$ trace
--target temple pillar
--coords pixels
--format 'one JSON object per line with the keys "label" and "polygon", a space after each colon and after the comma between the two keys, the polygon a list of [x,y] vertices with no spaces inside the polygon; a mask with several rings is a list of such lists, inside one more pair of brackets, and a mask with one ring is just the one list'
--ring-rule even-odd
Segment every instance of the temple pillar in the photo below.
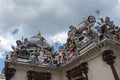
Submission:
{"label": "temple pillar", "polygon": [[84,63],[81,63],[80,67],[82,71],[82,72],[85,76],[85,80],[88,80],[88,74],[87,76],[88,72],[88,63],[86,62],[82,62]]}
{"label": "temple pillar", "polygon": [[5,76],[6,80],[11,80],[14,75],[16,71],[14,68],[5,68]]}
{"label": "temple pillar", "polygon": [[115,80],[119,80],[119,78],[115,68],[113,64],[114,64],[115,61],[113,60],[116,59],[116,56],[113,55],[113,51],[109,50],[107,50],[103,52],[102,55],[102,59],[105,63],[106,61],[106,65],[107,63],[111,68],[113,75],[115,79]]}

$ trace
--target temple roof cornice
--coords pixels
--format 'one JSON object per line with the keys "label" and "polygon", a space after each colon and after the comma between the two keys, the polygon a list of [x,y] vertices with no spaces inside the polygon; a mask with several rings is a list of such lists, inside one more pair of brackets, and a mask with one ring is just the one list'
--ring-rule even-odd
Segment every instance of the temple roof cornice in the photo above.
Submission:
{"label": "temple roof cornice", "polygon": [[49,68],[45,66],[37,65],[35,65],[27,63],[19,62],[15,62],[8,60],[6,60],[6,63],[8,63],[10,68],[14,68],[13,67],[16,69],[26,70],[30,70],[39,71],[37,70],[43,71],[50,72],[48,71],[53,72],[59,72],[63,70],[63,69],[67,69],[71,68],[71,66],[73,67],[78,65],[78,64],[83,62],[87,62],[95,58],[100,55],[101,55],[104,50],[111,50],[120,55],[120,53],[117,52],[120,52],[120,48],[118,44],[117,44],[113,41],[106,38],[106,39],[103,40],[103,41],[96,45],[89,48],[90,49],[84,50],[84,48],[82,52],[78,57],[74,58],[68,62],[69,63],[63,65],[58,68]]}

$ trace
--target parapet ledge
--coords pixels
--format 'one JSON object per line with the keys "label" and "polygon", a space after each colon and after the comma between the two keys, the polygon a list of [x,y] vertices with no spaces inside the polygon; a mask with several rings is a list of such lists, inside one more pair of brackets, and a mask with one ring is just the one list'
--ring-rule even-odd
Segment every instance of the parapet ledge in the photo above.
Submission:
{"label": "parapet ledge", "polygon": [[[65,69],[66,68],[67,69],[71,67],[72,66],[76,66],[83,62],[87,62],[93,59],[102,54],[102,52],[106,50],[119,51],[120,52],[120,46],[119,48],[120,45],[118,44],[114,41],[107,38],[106,38],[102,40],[99,44],[91,46],[87,49],[85,50],[83,49],[82,53],[79,53],[81,54],[77,57],[73,59],[68,63],[63,65],[61,68],[61,69]],[[117,54],[119,54],[120,56],[120,53]]]}
{"label": "parapet ledge", "polygon": [[109,39],[106,38],[99,43],[99,44],[92,46],[88,47],[88,49],[82,51],[78,57],[75,57],[66,64],[64,64],[58,68],[57,67],[53,68],[46,67],[46,66],[39,65],[29,64],[31,63],[16,62],[8,60],[5,61],[5,63],[8,63],[10,68],[14,68],[24,70],[33,70],[38,71],[38,70],[42,71],[46,72],[44,71],[49,72],[49,71],[52,72],[60,72],[64,69],[69,69],[72,65],[72,67],[76,66],[81,63],[84,62],[88,62],[88,61],[93,59],[98,56],[102,54],[101,53],[105,50],[110,50],[108,49],[115,51],[120,51],[120,47],[119,47],[120,45],[119,45],[113,41]]}

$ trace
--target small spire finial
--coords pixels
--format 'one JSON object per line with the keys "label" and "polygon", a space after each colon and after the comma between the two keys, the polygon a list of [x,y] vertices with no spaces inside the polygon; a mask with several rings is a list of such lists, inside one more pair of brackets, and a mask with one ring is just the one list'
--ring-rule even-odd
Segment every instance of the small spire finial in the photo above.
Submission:
{"label": "small spire finial", "polygon": [[41,32],[39,30],[37,34],[37,35],[41,36]]}
{"label": "small spire finial", "polygon": [[95,10],[96,14],[98,14],[99,17],[100,15],[100,11],[101,10],[97,9]]}

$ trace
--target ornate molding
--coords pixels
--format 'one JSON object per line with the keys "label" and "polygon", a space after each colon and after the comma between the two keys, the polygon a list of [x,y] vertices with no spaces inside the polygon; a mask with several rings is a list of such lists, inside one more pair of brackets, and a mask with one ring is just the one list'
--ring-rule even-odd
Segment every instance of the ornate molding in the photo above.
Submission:
{"label": "ornate molding", "polygon": [[[49,72],[53,73],[54,72],[61,72],[63,70],[68,70],[66,73],[68,74],[66,75],[68,78],[70,80],[70,74],[71,74],[69,70],[74,67],[75,69],[75,66],[79,66],[80,68],[79,64],[83,62],[87,62],[91,60],[92,59],[93,59],[102,54],[102,52],[106,51],[104,50],[109,50],[109,49],[114,51],[118,50],[116,51],[120,51],[120,49],[119,45],[118,45],[114,42],[108,39],[103,40],[100,44],[98,44],[95,46],[93,46],[87,50],[85,52],[81,53],[79,57],[75,58],[69,62],[69,63],[62,66],[58,68],[49,68],[44,66],[34,65],[28,63],[16,62],[7,61],[5,62],[9,64],[9,68],[22,69],[20,70],[35,71]],[[81,67],[83,68],[78,71],[81,71],[81,72],[79,72],[79,75],[81,75],[81,73],[85,75],[86,78],[88,76],[86,75],[88,71],[87,65],[87,64],[83,66],[85,67]],[[88,80],[88,78],[86,79]],[[84,69],[85,68],[87,69]]]}
{"label": "ornate molding", "polygon": [[[110,49],[114,51],[119,50],[120,50],[119,46],[117,44],[117,47],[116,45],[114,42],[108,39],[106,39],[101,42],[101,43],[91,47],[87,50],[79,55],[79,57],[75,58],[66,64],[61,67],[61,69],[65,69],[66,67],[66,69],[71,68],[71,64],[72,66],[78,64],[82,62],[87,62],[95,58],[100,55],[101,55],[104,50],[109,50]],[[114,47],[114,50],[113,48],[110,47]],[[115,48],[114,46],[116,46]],[[118,48],[119,48],[119,49],[118,50]]]}
{"label": "ornate molding", "polygon": [[9,66],[9,68],[13,68],[21,70],[25,70],[30,71],[28,70],[36,71],[40,71],[49,72],[49,71],[54,73],[55,72],[60,72],[60,69],[58,68],[51,68],[44,66],[39,65],[35,65],[27,63],[17,62],[6,61],[6,62]]}
{"label": "ornate molding", "polygon": [[91,47],[87,50],[85,52],[81,53],[79,57],[75,58],[74,58],[69,62],[67,64],[63,65],[59,68],[50,68],[43,66],[37,65],[33,65],[28,63],[16,62],[7,61],[5,62],[9,62],[11,68],[14,67],[19,69],[36,70],[34,71],[39,70],[43,70],[44,72],[44,70],[48,71],[46,70],[54,72],[58,72],[64,69],[70,69],[72,65],[78,66],[76,65],[82,62],[86,62],[92,59],[93,59],[98,56],[101,55],[104,50],[109,50],[110,49],[114,51],[118,50],[119,52],[120,50],[119,44],[118,46],[115,42],[114,42],[108,39],[106,39],[101,42],[101,43]]}
{"label": "ornate molding", "polygon": [[33,71],[29,71],[28,70],[27,75],[28,80],[51,80],[51,73],[45,72],[39,72]]}

